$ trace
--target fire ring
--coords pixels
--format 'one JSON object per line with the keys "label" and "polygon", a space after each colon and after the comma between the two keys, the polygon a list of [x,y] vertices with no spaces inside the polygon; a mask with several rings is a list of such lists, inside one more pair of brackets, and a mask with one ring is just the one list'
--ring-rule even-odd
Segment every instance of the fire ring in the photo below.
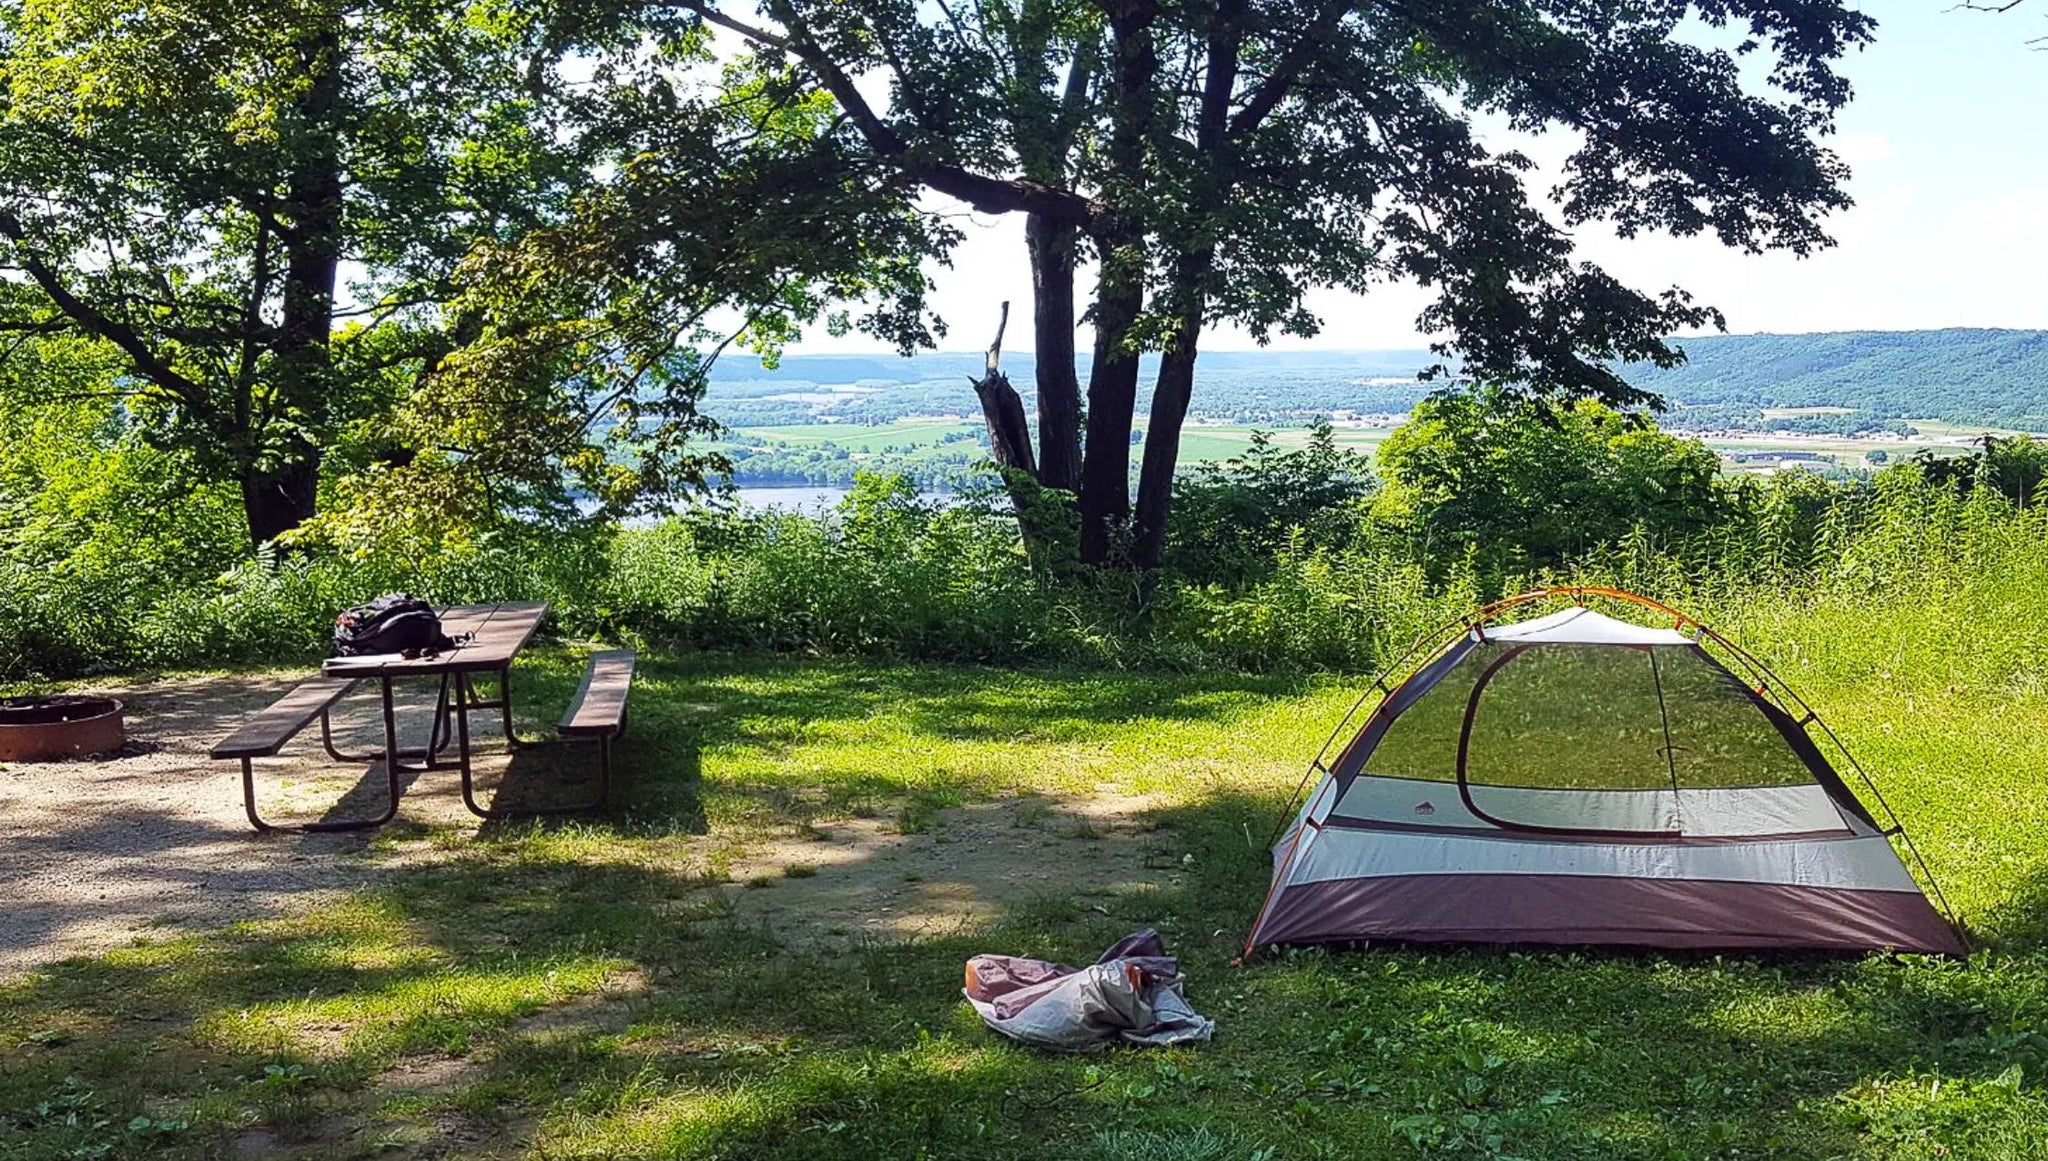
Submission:
{"label": "fire ring", "polygon": [[104,696],[43,695],[0,699],[0,761],[49,761],[109,753],[121,749],[125,742],[122,702]]}

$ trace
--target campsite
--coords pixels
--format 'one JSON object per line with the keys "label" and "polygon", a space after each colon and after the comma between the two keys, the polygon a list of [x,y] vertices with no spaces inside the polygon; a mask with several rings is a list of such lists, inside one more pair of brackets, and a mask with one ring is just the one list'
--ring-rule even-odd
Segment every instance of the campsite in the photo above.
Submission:
{"label": "campsite", "polygon": [[2034,1161],[2048,1149],[2048,339],[2038,7],[1497,0],[0,0],[0,1161],[460,1159],[1200,1161]]}

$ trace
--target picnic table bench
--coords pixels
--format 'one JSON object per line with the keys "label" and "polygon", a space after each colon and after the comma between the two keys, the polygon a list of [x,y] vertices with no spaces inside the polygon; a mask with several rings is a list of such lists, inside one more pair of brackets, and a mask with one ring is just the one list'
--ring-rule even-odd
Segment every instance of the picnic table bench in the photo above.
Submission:
{"label": "picnic table bench", "polygon": [[[538,747],[517,737],[512,727],[512,662],[536,630],[547,609],[541,602],[450,608],[441,614],[444,631],[459,643],[457,647],[418,657],[385,656],[329,659],[320,675],[310,678],[249,719],[212,749],[212,758],[241,762],[245,813],[257,831],[335,832],[375,828],[395,818],[407,774],[459,769],[464,805],[480,817],[496,819],[589,810],[609,805],[611,776],[610,743],[623,735],[635,656],[630,650],[607,650],[592,655],[580,686],[557,731],[563,740],[596,739],[600,750],[599,788],[592,802],[517,809],[482,806],[475,798],[470,746],[469,711],[498,709],[504,741],[514,750]],[[265,821],[256,808],[254,759],[273,756],[316,718],[320,721],[322,746],[338,762],[380,762],[386,775],[387,796],[384,811],[374,818],[325,820],[286,825]],[[334,743],[331,721],[333,706],[360,681],[376,681],[381,692],[384,747],[366,754],[345,754]],[[404,679],[433,679],[439,682],[428,740],[423,747],[400,748],[393,684]],[[495,678],[496,697],[481,698],[473,682],[478,676]],[[454,760],[440,757],[453,744]]]}

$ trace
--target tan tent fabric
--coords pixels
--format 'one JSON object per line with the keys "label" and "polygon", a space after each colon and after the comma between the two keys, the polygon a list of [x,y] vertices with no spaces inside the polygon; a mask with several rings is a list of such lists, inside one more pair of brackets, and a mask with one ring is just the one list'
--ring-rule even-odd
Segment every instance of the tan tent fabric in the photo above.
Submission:
{"label": "tan tent fabric", "polygon": [[[1274,848],[1274,880],[1248,945],[1373,940],[1583,943],[1663,947],[1794,948],[1962,953],[1962,938],[1929,901],[1899,855],[1904,835],[1878,798],[1867,803],[1850,789],[1809,730],[1812,713],[1725,639],[1656,603],[1602,589],[1531,594],[1477,615],[1440,642],[1379,704],[1342,745]],[[1592,594],[1669,616],[1671,627],[1635,624],[1584,606]],[[1501,615],[1555,595],[1574,598],[1574,605],[1527,621],[1504,622]]]}

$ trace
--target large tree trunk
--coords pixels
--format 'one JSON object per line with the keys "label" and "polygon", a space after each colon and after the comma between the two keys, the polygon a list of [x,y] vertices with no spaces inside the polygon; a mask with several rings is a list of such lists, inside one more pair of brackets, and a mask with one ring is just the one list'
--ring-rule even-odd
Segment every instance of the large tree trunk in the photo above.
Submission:
{"label": "large tree trunk", "polygon": [[245,470],[239,481],[252,544],[259,547],[296,528],[315,512],[320,461],[318,451],[310,445],[302,445],[289,461],[270,468],[251,467]]}
{"label": "large tree trunk", "polygon": [[1113,285],[1107,272],[1099,280],[1095,310],[1097,331],[1091,366],[1085,446],[1080,495],[1082,561],[1096,566],[1111,563],[1119,530],[1128,516],[1131,444],[1139,369],[1138,354],[1122,349],[1129,329],[1142,306],[1142,285]]}
{"label": "large tree trunk", "polygon": [[[264,444],[264,429],[272,421],[289,416],[292,423],[324,427],[332,383],[330,343],[341,250],[345,188],[335,130],[344,97],[340,29],[335,25],[301,44],[302,64],[312,78],[296,105],[307,128],[291,170],[284,208],[287,253],[278,339],[275,349],[270,398],[252,411],[253,444]],[[243,470],[242,489],[252,540],[261,545],[316,514],[320,453],[316,444],[294,435],[280,448],[273,442],[255,453],[260,459]]]}
{"label": "large tree trunk", "polygon": [[1144,287],[1143,249],[1144,225],[1133,202],[1141,191],[1159,62],[1152,32],[1159,6],[1146,0],[1127,0],[1106,6],[1112,34],[1111,101],[1114,127],[1107,152],[1110,184],[1121,191],[1110,223],[1096,234],[1099,265],[1095,309],[1096,334],[1091,367],[1080,500],[1082,561],[1096,566],[1111,563],[1118,532],[1129,513],[1130,444],[1139,370],[1137,353],[1126,347],[1130,329],[1142,308]]}
{"label": "large tree trunk", "polygon": [[1037,213],[1027,216],[1027,237],[1033,274],[1037,396],[1039,431],[1038,479],[1044,487],[1072,492],[1079,490],[1081,473],[1081,420],[1080,391],[1075,361],[1075,307],[1074,288],[1077,233],[1073,227],[1052,223]]}
{"label": "large tree trunk", "polygon": [[1142,570],[1156,569],[1162,560],[1181,433],[1191,401],[1199,339],[1206,306],[1205,284],[1213,265],[1213,251],[1206,249],[1183,257],[1175,266],[1175,285],[1186,298],[1177,320],[1175,337],[1161,363],[1151,405],[1139,482],[1133,563]]}
{"label": "large tree trunk", "polygon": [[[1197,352],[1208,303],[1208,284],[1215,267],[1215,245],[1212,239],[1181,250],[1173,262],[1168,295],[1175,308],[1175,330],[1159,372],[1147,426],[1146,444],[1140,475],[1133,564],[1144,571],[1156,570],[1162,559],[1182,427],[1191,402]],[[1198,238],[1201,224],[1222,212],[1235,178],[1228,126],[1233,91],[1239,71],[1246,0],[1220,0],[1208,33],[1202,104],[1196,131],[1198,152],[1209,168],[1196,185],[1189,206]]]}

